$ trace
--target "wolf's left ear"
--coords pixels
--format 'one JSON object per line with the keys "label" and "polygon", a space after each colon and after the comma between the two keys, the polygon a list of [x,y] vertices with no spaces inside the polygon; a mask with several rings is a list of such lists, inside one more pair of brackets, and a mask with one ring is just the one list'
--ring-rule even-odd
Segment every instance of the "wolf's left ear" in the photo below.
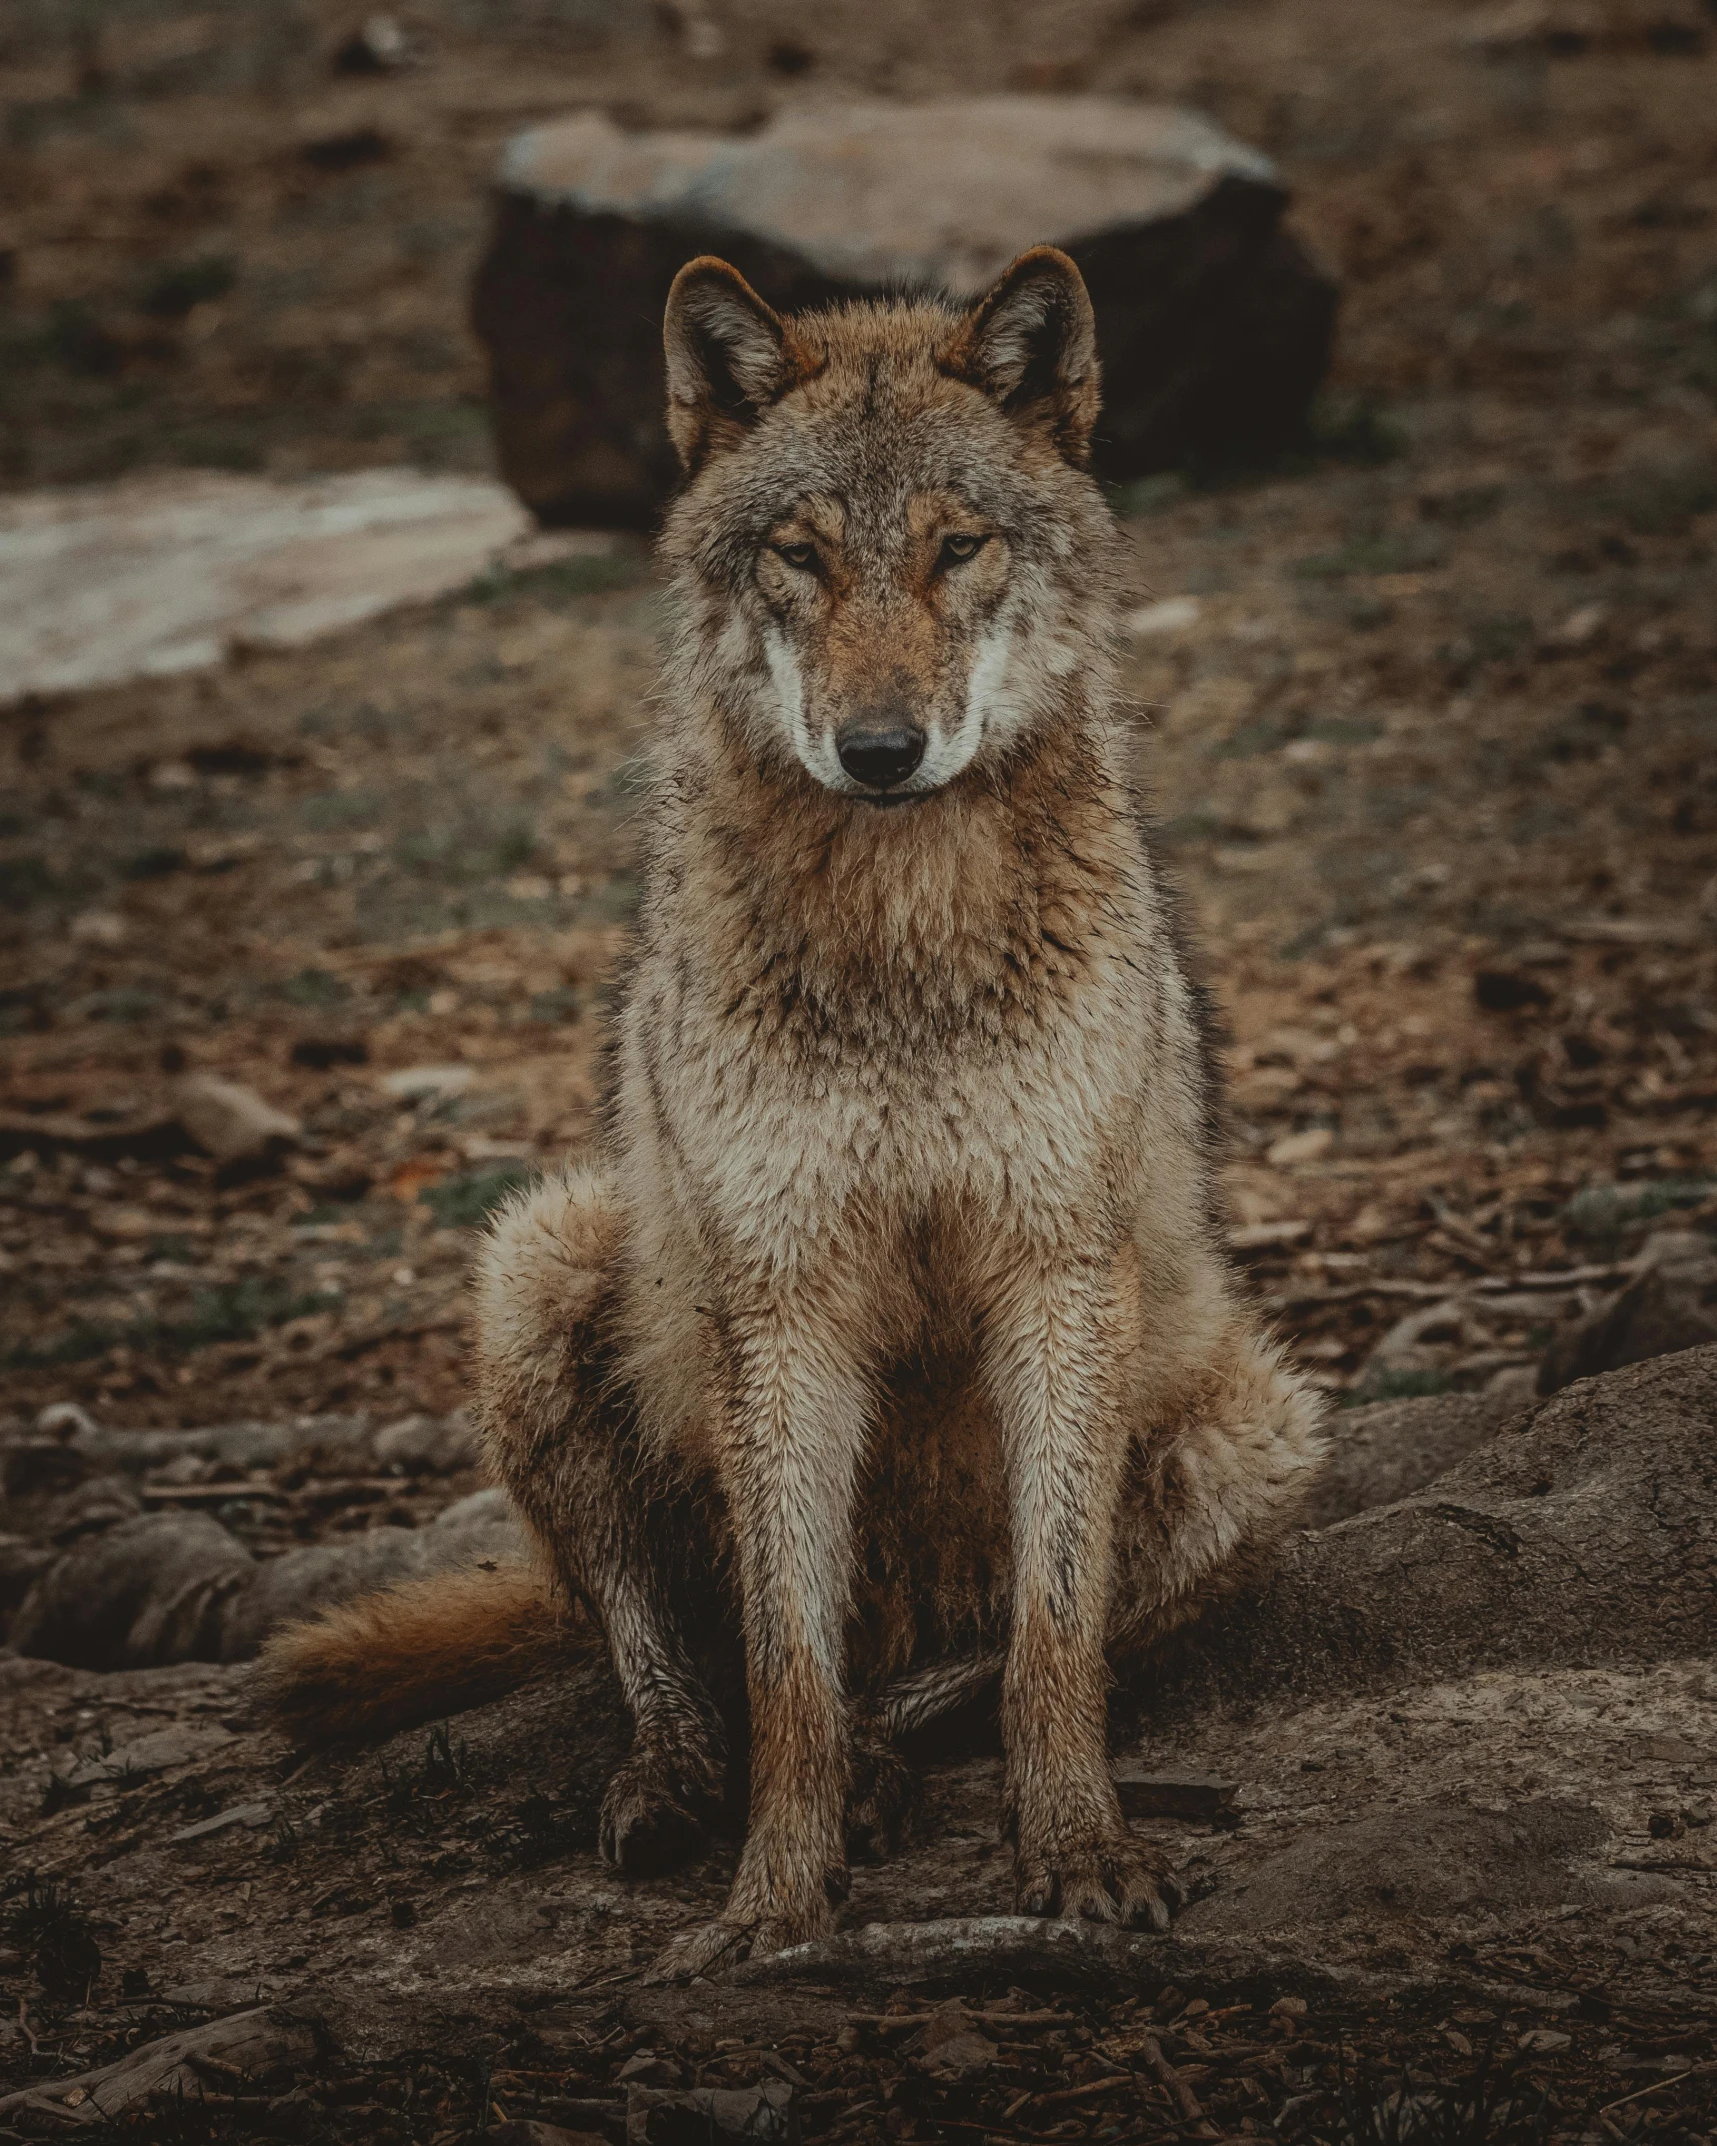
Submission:
{"label": "wolf's left ear", "polygon": [[664,320],[668,427],[683,465],[693,475],[711,455],[736,443],[767,407],[814,368],[788,323],[776,314],[729,263],[706,255],[683,266],[670,289]]}
{"label": "wolf's left ear", "polygon": [[982,389],[1009,414],[1048,433],[1067,460],[1083,466],[1099,407],[1100,391],[1094,313],[1077,265],[1059,249],[1040,245],[1019,256],[966,316],[941,361],[944,370]]}

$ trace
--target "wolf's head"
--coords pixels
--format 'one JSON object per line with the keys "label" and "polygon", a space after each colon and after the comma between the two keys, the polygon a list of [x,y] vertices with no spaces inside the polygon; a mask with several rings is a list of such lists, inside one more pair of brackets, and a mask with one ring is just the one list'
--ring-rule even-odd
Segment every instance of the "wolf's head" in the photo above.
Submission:
{"label": "wolf's head", "polygon": [[1099,396],[1091,302],[1072,261],[1041,247],[1021,256],[967,313],[932,302],[876,303],[781,319],[728,264],[705,257],[682,269],[669,296],[665,326],[670,428],[690,481],[670,515],[665,542],[697,624],[681,646],[697,703],[714,706],[760,759],[793,761],[827,790],[878,806],[926,799],[970,769],[995,769],[1032,734],[1083,702],[1093,666],[1104,671],[1113,524],[1084,465]]}

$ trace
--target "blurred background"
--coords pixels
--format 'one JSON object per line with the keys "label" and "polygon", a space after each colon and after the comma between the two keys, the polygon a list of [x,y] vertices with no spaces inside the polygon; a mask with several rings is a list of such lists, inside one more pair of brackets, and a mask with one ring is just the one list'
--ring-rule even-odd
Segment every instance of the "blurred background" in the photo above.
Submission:
{"label": "blurred background", "polygon": [[[62,1400],[127,1427],[344,1412],[382,1421],[459,1407],[469,1233],[504,1190],[590,1138],[601,987],[632,904],[638,757],[650,733],[658,605],[646,537],[660,475],[649,367],[661,270],[619,199],[665,128],[708,164],[814,114],[813,139],[841,140],[845,103],[1021,94],[1199,114],[1218,145],[1133,255],[1092,250],[1116,418],[1150,407],[1108,459],[1130,584],[1128,664],[1162,828],[1232,1029],[1232,1240],[1305,1360],[1342,1397],[1530,1387],[1651,1265],[1693,1276],[1670,1309],[1704,1339],[1717,1068],[1717,707],[1711,565],[1717,506],[1717,15],[1695,0],[1158,0],[790,6],[727,0],[437,0],[373,17],[323,0],[10,0],[0,34],[0,1402],[18,1424]],[[341,1522],[410,1525],[473,1479],[377,1478],[320,1506],[216,1467],[205,1490],[259,1547]],[[581,226],[539,137],[494,183],[510,142],[578,113],[603,115],[613,199]],[[577,288],[585,316],[530,316],[529,294]],[[600,373],[586,330],[599,317],[617,336]]]}

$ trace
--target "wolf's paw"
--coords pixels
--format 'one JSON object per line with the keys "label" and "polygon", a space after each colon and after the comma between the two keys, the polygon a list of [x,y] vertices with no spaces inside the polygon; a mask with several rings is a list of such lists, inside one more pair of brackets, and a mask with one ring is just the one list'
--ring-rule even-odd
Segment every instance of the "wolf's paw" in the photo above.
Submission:
{"label": "wolf's paw", "polygon": [[604,1796],[599,1827],[599,1846],[604,1859],[628,1877],[657,1874],[686,1859],[701,1845],[718,1796],[710,1767],[677,1762],[672,1754],[646,1747],[635,1751],[611,1776]]}
{"label": "wolf's paw", "polygon": [[649,1984],[684,1983],[700,1976],[714,1976],[750,1957],[762,1958],[828,1934],[833,1926],[833,1915],[825,1909],[821,1914],[800,1916],[766,1916],[753,1923],[721,1918],[681,1933],[658,1955],[643,1979]]}
{"label": "wolf's paw", "polygon": [[681,1984],[701,1976],[710,1976],[749,1957],[753,1947],[753,1926],[718,1919],[678,1934],[660,1953],[643,1976],[646,1985]]}
{"label": "wolf's paw", "polygon": [[913,1837],[921,1803],[919,1776],[893,1743],[880,1735],[858,1734],[852,1744],[844,1828],[849,1852],[856,1857],[879,1858],[892,1854]]}
{"label": "wolf's paw", "polygon": [[1021,1853],[1016,1866],[1016,1898],[1023,1913],[1074,1920],[1082,1918],[1165,1932],[1186,1897],[1165,1855],[1121,1831],[1072,1844],[1056,1852]]}

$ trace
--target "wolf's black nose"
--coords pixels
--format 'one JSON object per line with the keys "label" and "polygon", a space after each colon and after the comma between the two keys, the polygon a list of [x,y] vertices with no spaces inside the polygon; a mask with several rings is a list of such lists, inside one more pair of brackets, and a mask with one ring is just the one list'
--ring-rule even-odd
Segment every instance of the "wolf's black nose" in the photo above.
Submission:
{"label": "wolf's black nose", "polygon": [[843,768],[853,779],[875,789],[886,789],[907,779],[918,767],[924,755],[926,740],[923,732],[909,727],[879,731],[856,731],[840,739],[837,753]]}

